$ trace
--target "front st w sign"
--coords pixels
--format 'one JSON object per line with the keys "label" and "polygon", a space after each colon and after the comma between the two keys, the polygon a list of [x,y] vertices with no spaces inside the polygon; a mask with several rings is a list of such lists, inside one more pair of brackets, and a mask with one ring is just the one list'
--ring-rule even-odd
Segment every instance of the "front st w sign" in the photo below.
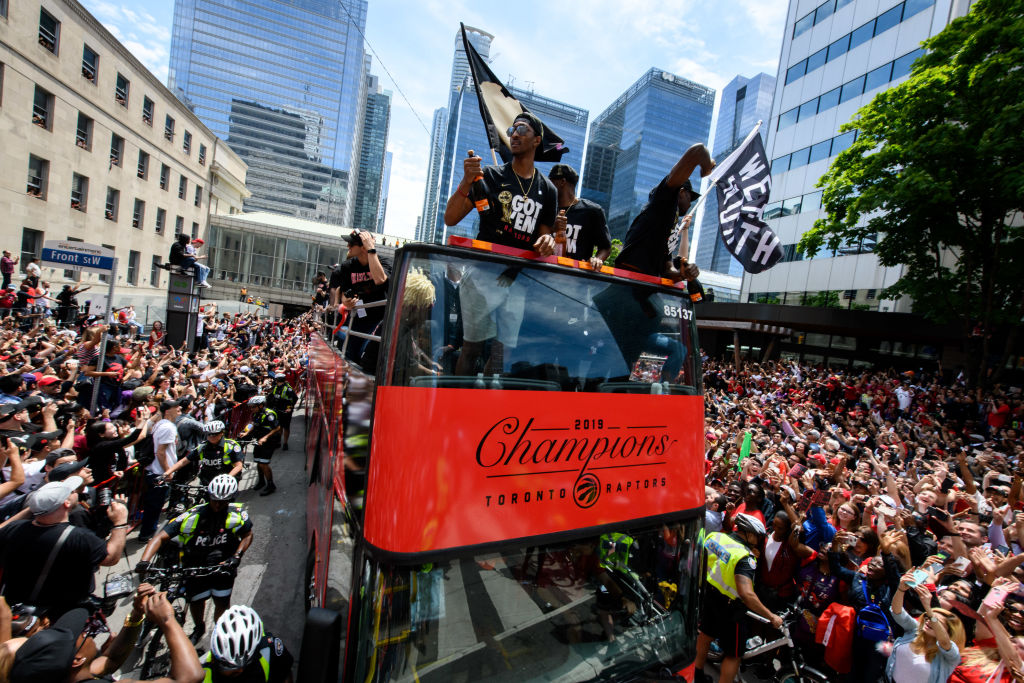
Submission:
{"label": "front st w sign", "polygon": [[109,273],[114,267],[114,251],[106,247],[87,243],[61,240],[49,240],[44,242],[41,256],[41,260],[44,264],[71,270]]}

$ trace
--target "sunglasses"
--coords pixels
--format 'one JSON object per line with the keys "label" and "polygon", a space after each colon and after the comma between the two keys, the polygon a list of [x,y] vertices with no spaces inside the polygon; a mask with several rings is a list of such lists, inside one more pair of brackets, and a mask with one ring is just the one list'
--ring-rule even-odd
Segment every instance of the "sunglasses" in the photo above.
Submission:
{"label": "sunglasses", "polygon": [[529,125],[525,124],[515,124],[507,129],[507,134],[510,138],[513,134],[517,133],[520,135],[524,135],[528,133],[532,133],[533,129]]}

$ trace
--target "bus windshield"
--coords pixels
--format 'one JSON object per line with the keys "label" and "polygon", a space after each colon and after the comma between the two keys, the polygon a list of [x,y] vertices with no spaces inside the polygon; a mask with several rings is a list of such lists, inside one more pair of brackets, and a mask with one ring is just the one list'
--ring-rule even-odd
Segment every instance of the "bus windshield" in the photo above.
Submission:
{"label": "bus windshield", "polygon": [[359,624],[356,681],[507,682],[621,680],[645,671],[678,671],[692,655],[696,634],[697,590],[700,576],[699,521],[692,518],[687,522],[609,533],[562,543],[465,556],[461,559],[413,566],[397,566],[364,560],[361,579],[366,592],[355,621]]}
{"label": "bus windshield", "polygon": [[584,271],[484,253],[465,257],[447,253],[410,253],[396,299],[392,352],[384,385],[518,390],[695,395],[701,390],[694,366],[693,311],[684,291],[610,276],[591,276]]}

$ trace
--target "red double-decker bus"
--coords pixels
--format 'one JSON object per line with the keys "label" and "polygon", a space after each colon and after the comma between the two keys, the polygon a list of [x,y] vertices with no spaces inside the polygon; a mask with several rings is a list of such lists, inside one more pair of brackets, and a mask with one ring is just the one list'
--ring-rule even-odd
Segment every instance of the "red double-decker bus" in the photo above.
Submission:
{"label": "red double-decker bus", "polygon": [[449,246],[410,244],[397,251],[384,316],[376,335],[349,334],[344,349],[337,349],[329,333],[312,341],[309,358],[306,451],[309,476],[307,577],[311,610],[303,650],[317,649],[320,664],[302,680],[388,681],[576,681],[692,678],[701,556],[698,538],[703,524],[703,402],[693,311],[685,290],[666,280],[605,268],[599,273],[580,263],[453,237]]}

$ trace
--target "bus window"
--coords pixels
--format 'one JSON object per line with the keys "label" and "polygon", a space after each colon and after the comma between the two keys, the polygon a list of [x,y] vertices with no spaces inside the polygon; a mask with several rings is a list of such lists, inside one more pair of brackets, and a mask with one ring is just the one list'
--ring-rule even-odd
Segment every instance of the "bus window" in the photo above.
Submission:
{"label": "bus window", "polygon": [[699,519],[681,523],[621,533],[609,533],[559,544],[517,548],[410,567],[378,565],[367,559],[363,570],[364,600],[352,628],[358,629],[355,681],[473,682],[478,681],[582,681],[627,678],[653,668],[681,669],[694,650],[700,569]]}
{"label": "bus window", "polygon": [[684,292],[616,277],[581,277],[579,271],[560,270],[525,261],[486,255],[473,259],[447,254],[418,254],[411,256],[401,284],[388,382],[392,386],[442,387],[585,392],[699,394],[694,364],[692,308]]}

